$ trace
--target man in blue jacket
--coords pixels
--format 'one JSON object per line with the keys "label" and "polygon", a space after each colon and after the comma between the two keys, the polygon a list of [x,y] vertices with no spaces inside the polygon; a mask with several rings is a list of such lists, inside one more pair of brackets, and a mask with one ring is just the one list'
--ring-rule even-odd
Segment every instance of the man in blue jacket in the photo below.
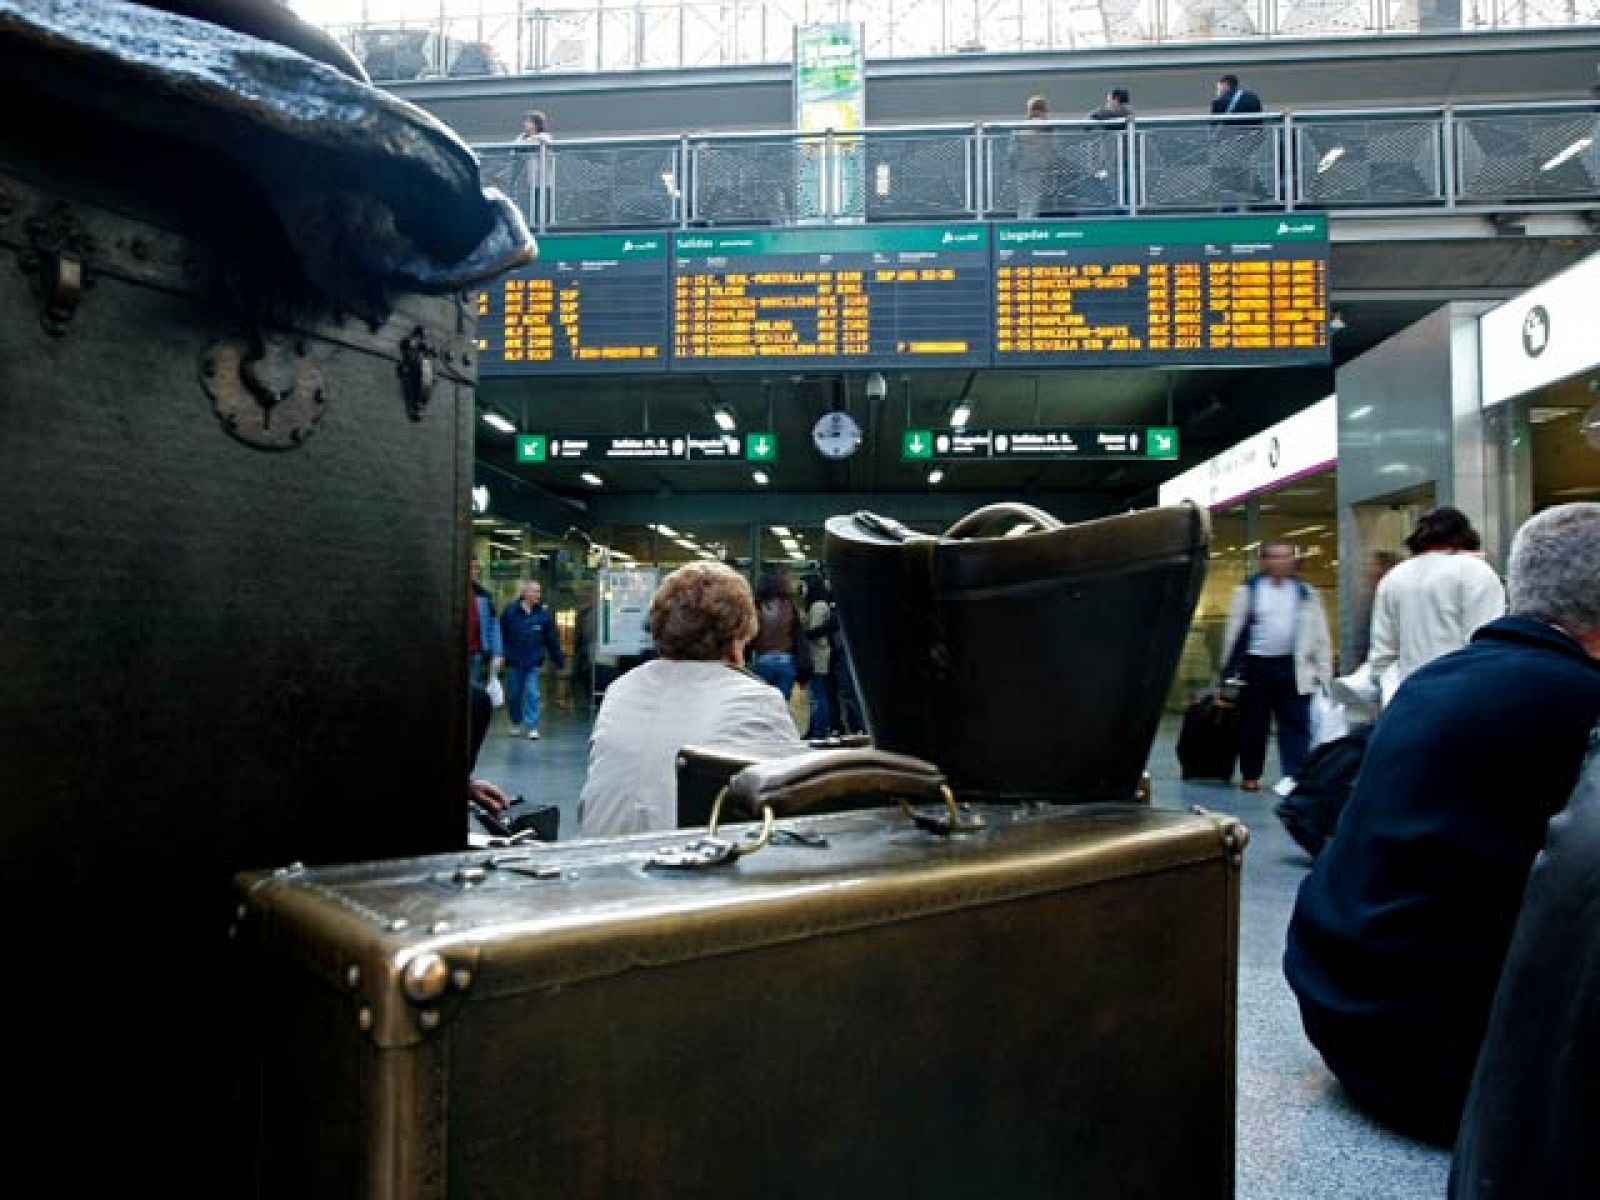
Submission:
{"label": "man in blue jacket", "polygon": [[547,655],[561,668],[565,663],[553,614],[542,601],[542,586],[537,580],[524,583],[519,600],[507,606],[501,618],[502,639],[508,679],[507,706],[514,736],[520,735],[525,724],[529,740],[540,738],[538,727],[541,711],[540,673]]}
{"label": "man in blue jacket", "polygon": [[1407,1133],[1447,1145],[1455,1134],[1529,872],[1550,820],[1572,793],[1600,707],[1600,504],[1559,505],[1535,516],[1518,532],[1509,562],[1511,614],[1481,627],[1467,646],[1433,661],[1408,678],[1380,718],[1338,830],[1301,886],[1290,927],[1283,968],[1299,1002],[1306,1033],[1353,1100],[1377,1118]]}

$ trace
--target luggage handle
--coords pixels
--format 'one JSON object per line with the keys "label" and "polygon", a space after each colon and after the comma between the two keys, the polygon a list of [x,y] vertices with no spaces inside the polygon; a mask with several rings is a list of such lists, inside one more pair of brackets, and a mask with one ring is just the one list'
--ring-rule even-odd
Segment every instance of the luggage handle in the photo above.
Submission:
{"label": "luggage handle", "polygon": [[[839,797],[865,794],[893,798],[918,827],[937,833],[971,832],[982,827],[982,822],[962,814],[940,768],[922,759],[869,748],[818,750],[747,766],[736,774],[717,797],[710,818],[708,838],[715,838],[724,804],[731,800],[740,810],[763,818],[763,831],[756,844],[744,852],[754,852],[769,841],[773,822]],[[913,802],[943,802],[945,814],[933,819],[913,812]]]}
{"label": "luggage handle", "polygon": [[1042,532],[1058,530],[1065,527],[1063,523],[1048,513],[1036,507],[1018,502],[1001,502],[979,508],[959,519],[946,530],[943,537],[949,539],[966,538],[1004,518],[1021,519],[1036,526]]}

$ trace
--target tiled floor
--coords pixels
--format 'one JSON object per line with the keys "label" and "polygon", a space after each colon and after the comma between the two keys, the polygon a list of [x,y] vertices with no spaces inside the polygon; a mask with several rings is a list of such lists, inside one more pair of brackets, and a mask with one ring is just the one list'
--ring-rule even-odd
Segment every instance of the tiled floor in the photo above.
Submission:
{"label": "tiled floor", "polygon": [[[1444,1197],[1449,1153],[1390,1134],[1351,1109],[1300,1030],[1296,1006],[1279,970],[1285,931],[1296,890],[1309,862],[1271,816],[1272,793],[1245,794],[1229,786],[1180,782],[1175,756],[1176,720],[1168,719],[1157,737],[1150,764],[1157,805],[1184,808],[1196,804],[1237,815],[1253,830],[1244,870],[1239,973],[1238,1200],[1431,1200]],[[515,794],[560,805],[564,838],[576,835],[576,802],[586,766],[587,715],[555,709],[547,711],[540,742],[511,738],[500,713],[484,745],[477,772]]]}

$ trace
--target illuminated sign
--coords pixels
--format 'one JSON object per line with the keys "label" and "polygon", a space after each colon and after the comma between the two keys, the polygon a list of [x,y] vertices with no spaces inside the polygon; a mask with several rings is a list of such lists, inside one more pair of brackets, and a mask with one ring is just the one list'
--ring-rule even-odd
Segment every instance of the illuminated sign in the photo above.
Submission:
{"label": "illuminated sign", "polygon": [[518,438],[517,457],[518,462],[547,464],[640,462],[665,464],[773,462],[777,456],[777,436],[770,431],[742,433],[707,432],[703,433],[557,434],[522,435]]}
{"label": "illuminated sign", "polygon": [[667,248],[665,234],[550,236],[539,238],[540,259],[495,281],[477,297],[480,375],[601,373],[610,374],[663,371],[667,366]]}
{"label": "illuminated sign", "polygon": [[674,368],[696,370],[900,366],[983,366],[989,364],[989,230],[982,224],[943,226],[685,232],[674,235],[672,348]]}
{"label": "illuminated sign", "polygon": [[1017,429],[906,430],[902,436],[902,459],[907,461],[993,459],[1176,459],[1179,455],[1178,429],[1171,427],[1100,426]]}
{"label": "illuminated sign", "polygon": [[1327,220],[1318,214],[1266,217],[1162,218],[1002,223],[995,227],[995,366],[1138,365],[1281,365],[1329,362]]}

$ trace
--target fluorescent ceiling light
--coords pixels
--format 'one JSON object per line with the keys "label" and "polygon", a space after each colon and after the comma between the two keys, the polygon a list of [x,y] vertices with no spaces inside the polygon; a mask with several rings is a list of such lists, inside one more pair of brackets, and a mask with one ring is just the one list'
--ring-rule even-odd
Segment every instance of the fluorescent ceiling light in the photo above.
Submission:
{"label": "fluorescent ceiling light", "polygon": [[512,433],[516,431],[516,425],[507,418],[493,410],[482,413],[482,420],[496,430],[503,433]]}
{"label": "fluorescent ceiling light", "polygon": [[586,471],[581,473],[580,478],[586,483],[595,487],[602,487],[604,482],[597,474]]}
{"label": "fluorescent ceiling light", "polygon": [[1541,172],[1548,172],[1553,170],[1574,157],[1584,152],[1593,144],[1594,140],[1592,136],[1585,136],[1576,140],[1541,166]]}
{"label": "fluorescent ceiling light", "polygon": [[770,478],[766,472],[759,470],[754,470],[752,473],[752,478],[755,483],[760,486],[767,486],[770,482]]}
{"label": "fluorescent ceiling light", "polygon": [[495,532],[502,535],[517,537],[522,536],[522,530],[519,528],[497,528]]}
{"label": "fluorescent ceiling light", "polygon": [[713,419],[720,429],[726,432],[731,432],[737,428],[737,419],[731,410],[725,406],[719,406],[713,410]]}
{"label": "fluorescent ceiling light", "polygon": [[504,551],[508,554],[517,554],[521,553],[519,548],[502,544],[491,540],[489,544],[493,547]]}
{"label": "fluorescent ceiling light", "polygon": [[1374,406],[1369,404],[1360,406],[1349,414],[1349,418],[1353,420],[1359,420],[1371,414],[1374,410]]}
{"label": "fluorescent ceiling light", "polygon": [[662,535],[669,538],[675,538],[680,536],[675,530],[668,526],[663,524],[658,524],[651,527],[657,532]]}
{"label": "fluorescent ceiling light", "polygon": [[791,531],[789,527],[781,525],[769,526],[772,533],[782,538],[787,538],[791,536]]}
{"label": "fluorescent ceiling light", "polygon": [[927,482],[931,485],[936,485],[942,482],[945,473],[943,469],[937,467],[930,470],[927,476]]}
{"label": "fluorescent ceiling light", "polygon": [[492,526],[498,523],[495,518],[475,518],[472,524],[480,526]]}
{"label": "fluorescent ceiling light", "polygon": [[1320,159],[1316,168],[1316,173],[1321,174],[1330,169],[1346,155],[1346,148],[1342,145],[1336,145],[1327,151]]}
{"label": "fluorescent ceiling light", "polygon": [[972,416],[972,408],[970,404],[963,401],[952,411],[949,422],[951,428],[958,429],[964,428]]}
{"label": "fluorescent ceiling light", "polygon": [[1289,531],[1281,535],[1283,538],[1291,538],[1317,532],[1326,528],[1326,526],[1321,524],[1315,524],[1298,529]]}

